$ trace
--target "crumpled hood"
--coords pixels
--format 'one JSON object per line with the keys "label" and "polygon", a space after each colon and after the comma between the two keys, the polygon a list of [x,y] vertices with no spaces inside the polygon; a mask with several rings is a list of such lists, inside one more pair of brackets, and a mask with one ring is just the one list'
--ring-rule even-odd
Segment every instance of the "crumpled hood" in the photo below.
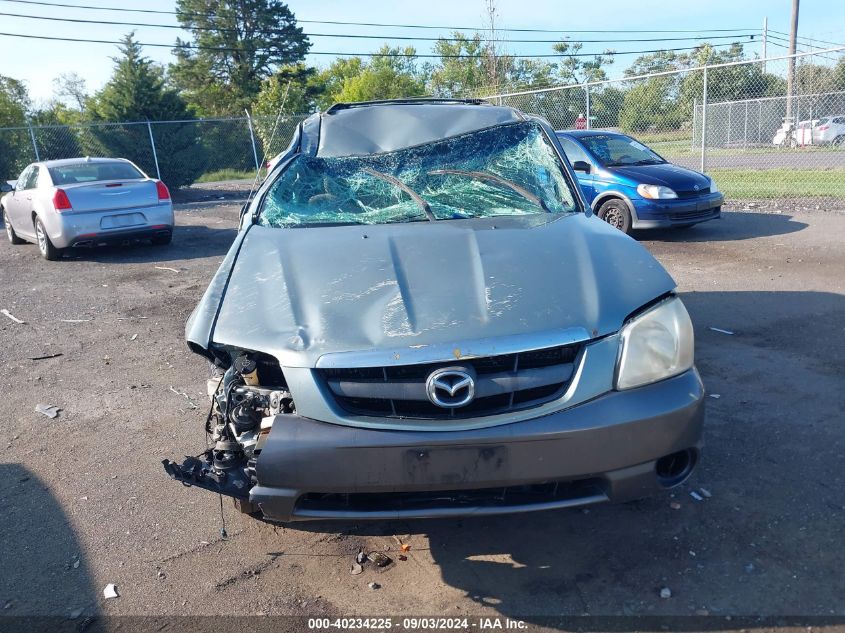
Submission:
{"label": "crumpled hood", "polygon": [[562,216],[541,215],[385,225],[281,229],[253,226],[239,236],[187,326],[187,337],[195,349],[215,343],[274,354],[284,366],[314,367],[320,355],[336,352],[385,350],[387,356],[426,346],[460,346],[481,339],[551,333],[577,328],[590,338],[616,332],[631,312],[675,287],[671,277],[640,244],[596,218],[578,214]]}
{"label": "crumpled hood", "polygon": [[622,167],[613,167],[605,168],[611,172],[626,177],[637,183],[642,183],[666,186],[677,191],[694,191],[697,185],[701,190],[710,186],[710,179],[699,172],[669,163],[661,163],[663,164]]}

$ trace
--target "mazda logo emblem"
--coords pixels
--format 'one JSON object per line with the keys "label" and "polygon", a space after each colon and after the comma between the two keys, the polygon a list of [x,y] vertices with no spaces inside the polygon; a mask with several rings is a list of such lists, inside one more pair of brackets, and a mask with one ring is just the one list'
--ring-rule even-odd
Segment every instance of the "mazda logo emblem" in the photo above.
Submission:
{"label": "mazda logo emblem", "polygon": [[470,371],[462,368],[441,368],[431,373],[426,382],[426,390],[429,400],[437,406],[445,408],[458,408],[468,405],[473,399],[475,395],[475,380]]}

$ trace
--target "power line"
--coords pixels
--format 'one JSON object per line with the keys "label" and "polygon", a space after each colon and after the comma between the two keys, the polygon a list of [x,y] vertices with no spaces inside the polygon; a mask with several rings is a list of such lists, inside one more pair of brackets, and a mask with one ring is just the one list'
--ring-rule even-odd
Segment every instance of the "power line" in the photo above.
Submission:
{"label": "power line", "polygon": [[[309,55],[331,56],[338,57],[355,56],[362,57],[395,57],[418,58],[460,58],[469,59],[486,57],[486,54],[467,55],[455,54],[428,54],[392,53],[385,55],[378,53],[331,52],[325,51],[308,51]],[[110,44],[121,44],[121,41],[111,40],[89,39],[0,32],[0,36],[45,40],[87,43]],[[153,47],[176,48],[194,50],[207,50],[219,52],[244,52],[244,48],[236,48],[214,47],[186,44],[180,44],[148,43],[138,42],[138,46]],[[555,58],[578,57],[595,57],[597,53],[579,53],[555,54],[521,55],[502,55],[502,57],[519,58]],[[702,46],[669,48],[633,51],[614,51],[612,55],[638,55],[662,52],[696,50]],[[739,42],[713,44],[712,47],[729,46]],[[255,51],[266,50],[256,46]]]}
{"label": "power line", "polygon": [[[696,29],[609,29],[587,30],[549,29],[518,28],[496,28],[497,31],[511,32],[564,33],[707,33],[716,32],[720,33],[756,31],[758,29],[738,28]],[[186,17],[196,17],[213,18],[218,16],[211,13],[181,13],[177,11],[97,6],[51,2],[40,0],[0,0],[4,2],[11,2],[22,4],[79,9],[153,14],[166,15],[182,15]],[[476,26],[454,26],[380,23],[348,21],[314,20],[297,19],[297,23],[379,27],[406,28],[463,31],[474,31],[483,30]]]}
{"label": "power line", "polygon": [[[813,53],[815,57],[820,57],[827,60],[836,62],[843,58],[834,57],[820,53],[815,53],[813,49],[822,50],[826,50],[822,47],[808,43],[798,38],[797,44],[800,46],[805,47],[805,50],[799,52],[804,52]],[[769,35],[772,38],[771,43],[778,47],[789,50],[788,39],[774,35]]]}
{"label": "power line", "polygon": [[[817,42],[831,45],[836,46],[841,46],[845,45],[841,42],[835,42],[803,36],[797,38],[809,42]],[[789,35],[790,34],[774,30],[769,31],[789,38]]]}
{"label": "power line", "polygon": [[[187,28],[180,25],[99,20],[45,16],[0,12],[0,16],[29,19],[65,22],[107,25],[114,26],[126,26],[160,28],[222,32],[238,32],[237,29],[221,27],[193,27]],[[739,37],[749,37],[753,39],[755,32],[732,35],[645,38],[602,39],[598,40],[582,39],[573,40],[579,43],[600,43],[645,42],[679,41],[721,39],[729,39]],[[303,33],[310,37],[321,37],[367,39],[421,41],[463,41],[459,38],[410,36],[322,33]],[[561,39],[544,40],[528,39],[498,39],[496,40],[484,40],[496,43],[561,43]],[[270,29],[268,33],[277,33],[282,31],[277,29]]]}

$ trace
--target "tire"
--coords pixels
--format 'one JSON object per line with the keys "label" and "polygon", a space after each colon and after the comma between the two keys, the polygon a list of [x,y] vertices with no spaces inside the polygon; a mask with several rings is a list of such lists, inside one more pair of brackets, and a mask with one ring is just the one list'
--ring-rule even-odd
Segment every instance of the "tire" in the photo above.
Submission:
{"label": "tire", "polygon": [[152,242],[154,245],[163,246],[170,244],[172,240],[172,231],[166,235],[158,235],[152,238]]}
{"label": "tire", "polygon": [[833,146],[845,146],[845,135],[842,135],[835,137],[832,142]]}
{"label": "tire", "polygon": [[0,209],[0,216],[3,219],[8,240],[12,245],[17,245],[24,244],[25,240],[17,236],[9,220],[6,216],[4,210]]}
{"label": "tire", "polygon": [[626,203],[622,199],[613,198],[602,203],[598,209],[596,214],[599,218],[618,229],[624,233],[628,234],[631,230],[632,220],[630,211]]}
{"label": "tire", "polygon": [[55,261],[61,258],[63,251],[55,247],[51,241],[40,218],[36,218],[35,222],[36,242],[43,258],[50,261]]}

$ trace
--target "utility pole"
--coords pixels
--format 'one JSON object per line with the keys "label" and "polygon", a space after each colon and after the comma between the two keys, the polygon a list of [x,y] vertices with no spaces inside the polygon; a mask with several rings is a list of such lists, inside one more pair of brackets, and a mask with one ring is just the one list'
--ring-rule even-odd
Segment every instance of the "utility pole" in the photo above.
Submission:
{"label": "utility pole", "polygon": [[791,26],[789,44],[789,55],[787,73],[787,90],[786,117],[787,121],[791,121],[792,117],[792,103],[794,91],[794,79],[796,62],[794,56],[796,53],[796,42],[798,25],[799,7],[799,0],[792,0],[792,5]]}
{"label": "utility pole", "polygon": [[762,65],[762,73],[765,74],[766,72],[767,45],[768,23],[767,16],[763,17],[762,40],[762,56],[763,60]]}

